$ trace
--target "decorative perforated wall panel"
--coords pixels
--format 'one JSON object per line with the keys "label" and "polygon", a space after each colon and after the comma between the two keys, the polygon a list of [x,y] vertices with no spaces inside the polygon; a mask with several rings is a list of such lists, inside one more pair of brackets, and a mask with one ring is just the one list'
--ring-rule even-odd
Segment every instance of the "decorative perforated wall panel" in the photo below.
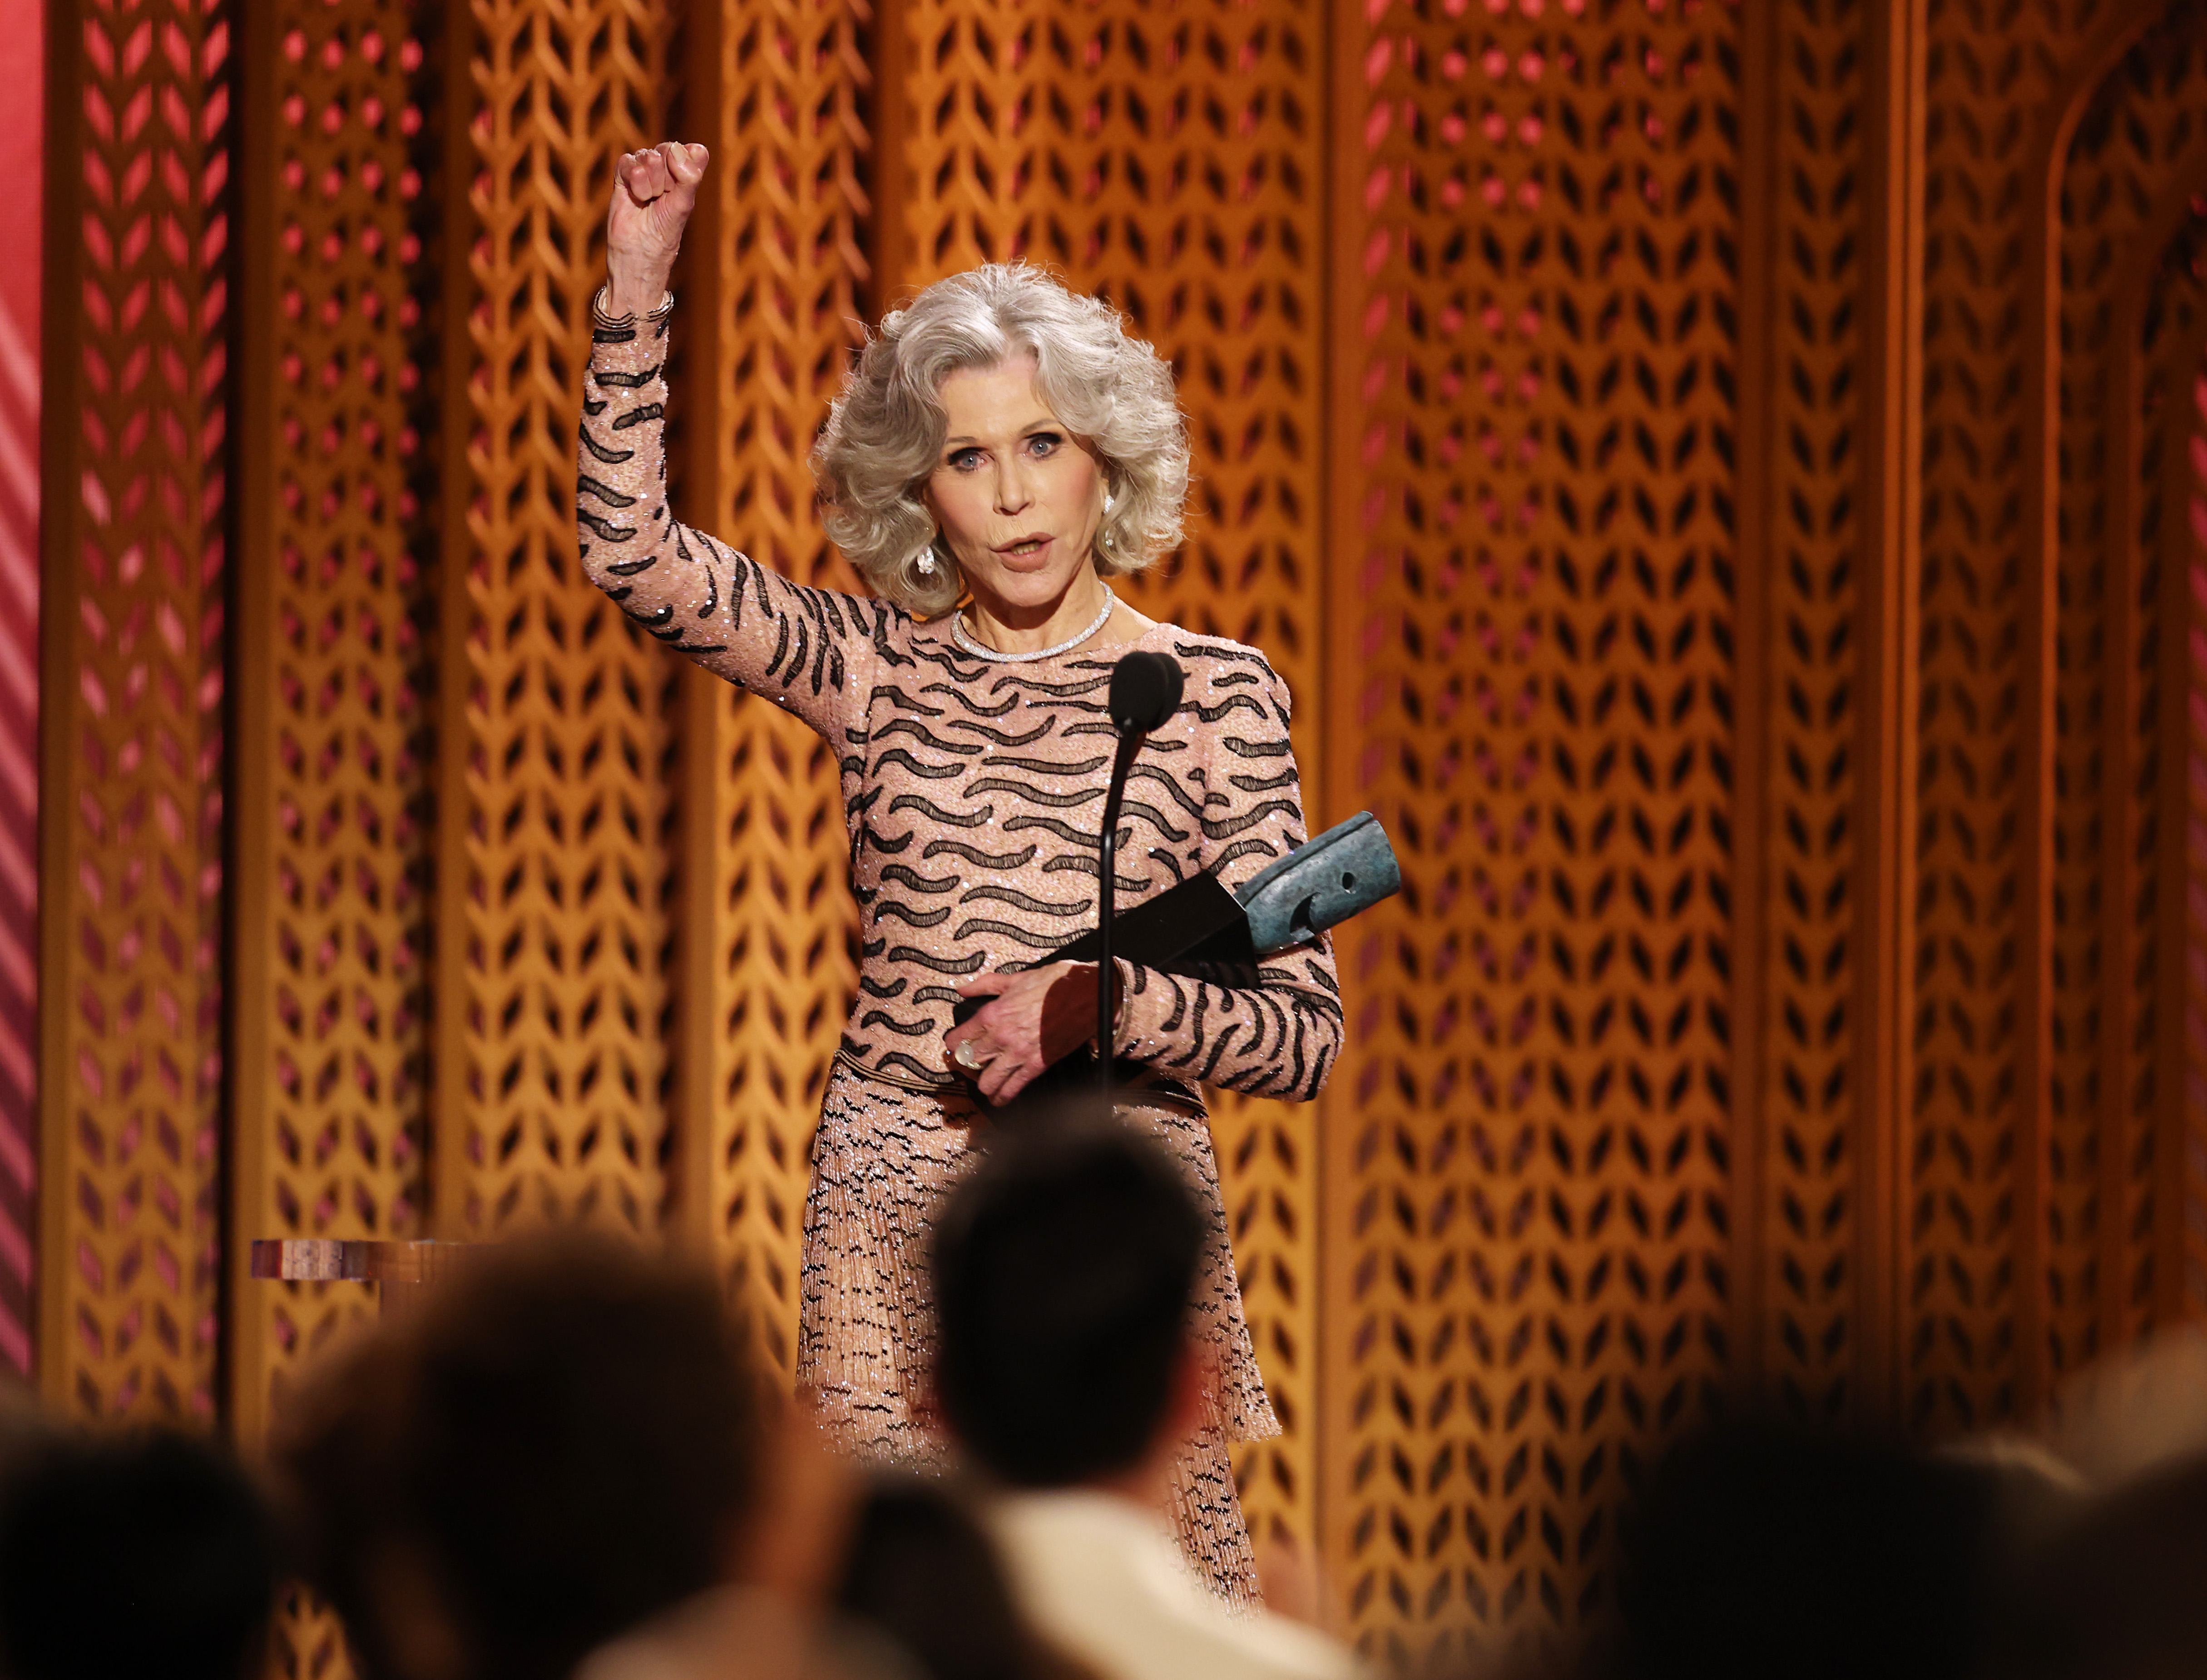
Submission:
{"label": "decorative perforated wall panel", "polygon": [[52,115],[69,189],[52,268],[67,355],[46,368],[45,482],[45,537],[44,804],[51,813],[41,861],[41,1267],[39,1360],[44,1391],[83,1416],[208,1419],[215,1406],[223,833],[224,594],[232,22],[222,5],[91,0],[54,39],[68,102]]}
{"label": "decorative perforated wall panel", "polygon": [[1729,513],[1737,290],[1726,254],[1736,235],[1737,12],[1729,6],[1463,8],[1435,3],[1386,8],[1361,50],[1366,94],[1343,126],[1364,144],[1361,553],[1334,559],[1360,568],[1361,794],[1390,820],[1406,860],[1406,891],[1354,937],[1357,1000],[1335,1145],[1345,1275],[1339,1536],[1353,1626],[1408,1652],[1444,1633],[1576,1627],[1592,1607],[1606,1519],[1651,1440],[1699,1411],[1725,1367],[1732,570]]}
{"label": "decorative perforated wall panel", "polygon": [[[408,1237],[422,1234],[426,1198],[432,667],[429,518],[435,418],[422,370],[437,368],[422,306],[425,121],[416,99],[425,51],[404,7],[364,0],[302,10],[273,41],[253,132],[248,296],[273,329],[246,364],[246,449],[241,678],[239,981],[266,1009],[240,1013],[236,1226],[257,1237]],[[325,1342],[338,1323],[371,1304],[357,1285],[278,1285],[248,1280],[235,1252],[238,1428],[256,1436],[272,1378]]]}
{"label": "decorative perforated wall panel", "polygon": [[[1315,1109],[1222,1099],[1213,1117],[1253,1329],[1287,1434],[1236,1461],[1259,1533],[1317,1542],[1338,1623],[1377,1654],[1421,1659],[1543,1642],[1600,1611],[1612,1516],[1648,1456],[1727,1388],[1815,1417],[1899,1418],[1935,1437],[2027,1416],[2082,1360],[2207,1304],[2199,1095],[2207,1089],[2202,383],[2207,21],[2198,2],[1865,0],[479,0],[435,16],[384,0],[88,0],[62,54],[45,465],[39,1359],[46,1390],[85,1415],[212,1415],[255,1438],[294,1366],[366,1303],[215,1271],[218,1183],[234,1235],[498,1236],[544,1221],[590,1220],[710,1255],[786,1369],[810,1131],[852,985],[836,770],[814,738],[640,637],[574,565],[571,451],[612,158],[679,130],[716,153],[674,326],[675,505],[785,572],[848,588],[818,528],[804,458],[860,326],[919,284],[982,260],[1025,256],[1110,297],[1175,363],[1197,448],[1189,543],[1127,594],[1150,613],[1259,644],[1289,680],[1313,822],[1379,810],[1404,858],[1405,893],[1341,935],[1351,1048]],[[285,1624],[288,1671],[335,1677],[334,1630],[305,1605]]]}
{"label": "decorative perforated wall panel", "polygon": [[2046,590],[2026,502],[2043,478],[2028,457],[2033,409],[2012,398],[2031,377],[2023,333],[2003,326],[2029,314],[2033,259],[2043,257],[2045,153],[2032,142],[2053,122],[2062,66],[2088,39],[2096,7],[2072,3],[2010,20],[1983,7],[1946,3],[1930,12],[1924,259],[1928,351],[1924,393],[1923,641],[1916,1103],[1911,1149],[1908,1408],[1912,1423],[1932,1429],[1979,1427],[2013,1415],[2043,1386],[2034,1340],[2043,1334],[2043,1295],[2022,1279],[2043,1263],[2043,1124],[2054,1079],[2072,1079],[2047,999],[2051,882],[2042,678],[2049,679],[2046,623],[2031,593]]}
{"label": "decorative perforated wall panel", "polygon": [[2207,73],[2207,7],[2171,4],[2104,77],[2082,112],[2061,172],[2060,567],[2055,651],[2061,684],[2056,710],[2054,1051],[2049,1159],[2048,1362],[2054,1380],[2154,1323],[2158,1194],[2178,1199],[2185,1160],[2156,1145],[2156,867],[2160,772],[2154,744],[2162,649],[2159,570],[2144,563],[2163,480],[2140,451],[2182,370],[2169,364],[2189,350],[2189,277],[2167,250],[2207,179],[2207,138],[2198,135],[2194,98]]}
{"label": "decorative perforated wall panel", "polygon": [[37,1106],[38,831],[40,344],[41,172],[45,161],[45,15],[38,0],[18,0],[0,12],[0,69],[15,94],[0,122],[0,169],[19,185],[0,215],[0,235],[18,259],[0,278],[0,589],[15,607],[0,629],[0,1360],[27,1374],[32,1351]]}
{"label": "decorative perforated wall panel", "polygon": [[486,1236],[543,1221],[583,1219],[642,1234],[657,1230],[666,1195],[673,819],[671,697],[678,670],[581,577],[574,559],[572,444],[593,296],[604,278],[601,231],[614,158],[667,133],[673,12],[646,0],[556,6],[531,0],[475,0],[471,38],[448,86],[468,91],[468,216],[453,248],[467,253],[466,399],[473,416],[463,446],[449,439],[442,587],[434,1216],[440,1235]]}
{"label": "decorative perforated wall panel", "polygon": [[1761,529],[1741,532],[1742,568],[1760,565],[1767,621],[1743,627],[1746,658],[1763,660],[1760,764],[1743,764],[1746,787],[1761,786],[1761,810],[1741,810],[1734,828],[1743,838],[1758,827],[1768,879],[1760,887],[1766,920],[1761,956],[1742,948],[1746,974],[1761,977],[1760,1032],[1759,1080],[1737,1097],[1760,1133],[1756,1199],[1737,1213],[1760,1276],[1741,1281],[1756,1293],[1762,1322],[1743,1327],[1770,1388],[1792,1412],[1822,1420],[1843,1417],[1859,1399],[1855,1366],[1860,1354],[1860,1120],[1869,1097],[1859,1068],[1860,934],[1863,614],[1869,543],[1863,483],[1867,341],[1863,231],[1846,211],[1866,197],[1870,91],[1861,8],[1803,2],[1770,8],[1767,89],[1742,88],[1743,127],[1761,101],[1772,158],[1763,314],[1770,342],[1763,392],[1773,420],[1761,437],[1742,437],[1742,471],[1767,475]]}
{"label": "decorative perforated wall panel", "polygon": [[[856,979],[847,945],[856,915],[847,891],[848,844],[833,755],[799,720],[696,672],[684,720],[688,828],[684,928],[697,954],[685,968],[685,1048],[700,1077],[685,1088],[685,1153],[698,1194],[683,1189],[694,1239],[710,1246],[781,1371],[794,1364],[800,1219],[809,1181],[809,1141]],[[714,149],[713,210],[697,251],[681,331],[694,332],[678,417],[697,445],[683,475],[688,517],[781,573],[828,588],[858,587],[819,529],[806,455],[867,313],[864,9],[747,0],[721,9],[711,129],[691,123]]]}
{"label": "decorative perforated wall panel", "polygon": [[2198,604],[2207,598],[2207,345],[2204,344],[2186,379],[2180,372],[2168,392],[2162,433],[2165,461],[2181,455],[2183,467],[2162,481],[2170,492],[2168,521],[2158,534],[2166,571],[2166,620],[2173,631],[2162,692],[2172,703],[2163,716],[2164,762],[2169,768],[2162,806],[2172,853],[2180,846],[2181,865],[2164,858],[2164,888],[2182,909],[2170,917],[2162,1004],[2164,1095],[2162,1155],[2186,1163],[2180,1199],[2166,1180],[2158,1189],[2165,1211],[2159,1223],[2168,1235],[2160,1292],[2172,1316],[2207,1312],[2207,1223],[2198,1217],[2204,1197],[2191,1167],[2207,1150],[2200,1119],[2207,1065],[2207,894],[2198,883],[2197,860],[2207,848],[2207,616]]}

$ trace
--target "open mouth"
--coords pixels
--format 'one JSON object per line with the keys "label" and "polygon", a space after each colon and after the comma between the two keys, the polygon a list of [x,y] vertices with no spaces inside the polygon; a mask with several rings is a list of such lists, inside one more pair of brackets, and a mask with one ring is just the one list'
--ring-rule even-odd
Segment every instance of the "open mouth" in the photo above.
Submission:
{"label": "open mouth", "polygon": [[1001,546],[995,551],[1008,559],[1015,559],[1031,558],[1039,555],[1050,546],[1050,539],[1046,536],[1028,536],[1009,544]]}

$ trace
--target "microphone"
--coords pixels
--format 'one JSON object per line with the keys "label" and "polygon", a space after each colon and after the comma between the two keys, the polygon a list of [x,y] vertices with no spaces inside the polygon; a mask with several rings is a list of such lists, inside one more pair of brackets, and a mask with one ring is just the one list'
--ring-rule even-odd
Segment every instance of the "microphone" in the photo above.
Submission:
{"label": "microphone", "polygon": [[1143,739],[1172,716],[1181,703],[1185,686],[1184,671],[1169,655],[1138,649],[1123,655],[1114,667],[1109,690],[1108,711],[1119,738],[1106,795],[1099,845],[1099,916],[1097,960],[1097,1060],[1099,1101],[1105,1116],[1113,1113],[1114,970],[1110,934],[1115,914],[1116,829],[1127,774]]}
{"label": "microphone", "polygon": [[1145,735],[1160,726],[1177,709],[1184,691],[1184,673],[1169,655],[1138,650],[1124,655],[1114,668],[1109,691],[1109,710],[1111,722],[1121,734]]}

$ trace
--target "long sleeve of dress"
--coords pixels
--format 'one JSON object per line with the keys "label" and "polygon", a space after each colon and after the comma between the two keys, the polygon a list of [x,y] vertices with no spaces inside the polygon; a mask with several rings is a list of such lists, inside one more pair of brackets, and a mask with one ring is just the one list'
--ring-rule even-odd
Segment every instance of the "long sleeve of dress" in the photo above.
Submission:
{"label": "long sleeve of dress", "polygon": [[864,705],[854,678],[890,609],[864,598],[796,585],[672,516],[667,503],[665,444],[668,322],[595,329],[578,438],[577,515],[580,557],[587,575],[654,637],[732,682],[789,708],[840,750],[851,722]]}
{"label": "long sleeve of dress", "polygon": [[[1229,988],[1123,962],[1116,1053],[1216,1086],[1251,1094],[1307,1101],[1320,1089],[1343,1043],[1344,1015],[1330,942],[1321,940],[1260,960],[1258,986]],[[1139,763],[1130,777],[1130,800],[1146,780],[1188,805],[1205,837],[1203,863],[1233,888],[1307,840],[1297,772],[1289,732],[1289,703],[1286,686],[1267,664],[1252,658],[1253,669],[1232,668],[1189,699],[1205,726],[1205,762],[1192,774]]]}

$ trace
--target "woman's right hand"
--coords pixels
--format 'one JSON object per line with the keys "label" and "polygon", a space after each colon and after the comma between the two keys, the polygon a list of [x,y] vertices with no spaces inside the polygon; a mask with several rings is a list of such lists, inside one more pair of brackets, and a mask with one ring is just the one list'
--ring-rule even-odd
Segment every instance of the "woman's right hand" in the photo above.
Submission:
{"label": "woman's right hand", "polygon": [[692,212],[710,155],[703,145],[667,141],[654,148],[624,154],[617,162],[607,221],[608,301],[613,314],[641,315],[657,307],[665,295],[686,224]]}

